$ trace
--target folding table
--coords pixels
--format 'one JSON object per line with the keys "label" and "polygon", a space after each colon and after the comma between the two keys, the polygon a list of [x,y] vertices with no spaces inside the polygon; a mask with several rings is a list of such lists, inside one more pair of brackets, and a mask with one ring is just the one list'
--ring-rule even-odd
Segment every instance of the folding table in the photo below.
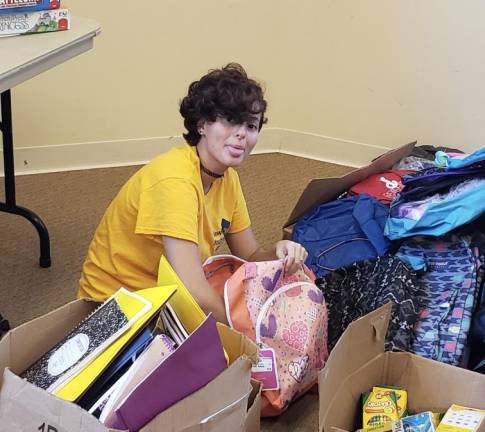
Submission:
{"label": "folding table", "polygon": [[[5,202],[0,202],[0,211],[24,217],[32,223],[37,230],[40,240],[40,256],[39,261],[40,267],[46,268],[51,266],[50,243],[48,230],[41,218],[34,212],[24,207],[17,205],[15,190],[15,172],[13,142],[11,96],[11,88],[55,66],[92,48],[94,44],[93,39],[101,31],[98,23],[90,19],[73,17],[70,30],[41,34],[33,34],[0,38],[0,131],[2,135],[5,184]],[[0,336],[9,329],[9,322],[0,315]]]}
{"label": "folding table", "polygon": [[31,222],[37,230],[40,238],[40,256],[39,263],[42,268],[50,267],[51,263],[49,233],[42,219],[32,211],[24,207],[17,205],[15,193],[15,173],[12,125],[11,88],[55,66],[92,48],[94,44],[93,39],[101,31],[98,23],[90,19],[77,17],[73,17],[70,29],[66,31],[38,34],[32,34],[0,38],[0,97],[1,111],[0,130],[2,134],[5,183],[5,202],[0,202],[0,211],[22,216]]}

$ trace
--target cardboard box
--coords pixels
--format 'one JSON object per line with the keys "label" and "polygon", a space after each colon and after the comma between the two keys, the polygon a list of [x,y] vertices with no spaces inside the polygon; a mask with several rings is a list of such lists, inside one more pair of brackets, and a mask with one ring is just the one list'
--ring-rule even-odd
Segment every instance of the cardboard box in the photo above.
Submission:
{"label": "cardboard box", "polygon": [[319,205],[337,198],[341,194],[357,183],[364,180],[371,175],[386,171],[391,169],[393,165],[403,158],[410,155],[414,148],[417,142],[412,142],[397,149],[390,151],[379,157],[367,166],[352,171],[344,176],[340,177],[317,178],[311,180],[302,193],[283,228],[283,239],[291,239],[292,227],[303,215],[315,207]]}
{"label": "cardboard box", "polygon": [[261,416],[261,392],[262,390],[261,383],[255,380],[251,380],[252,389],[251,393],[249,397],[247,414],[246,415],[244,429],[245,432],[260,432]]}
{"label": "cardboard box", "polygon": [[[74,326],[95,309],[98,303],[87,300],[76,300],[39,318],[35,319],[12,330],[0,342],[0,374],[4,376],[0,381],[0,431],[83,432],[106,432],[110,431],[95,418],[75,404],[60,399],[18,377],[24,370],[65,336]],[[257,347],[243,335],[222,325],[217,326],[229,359],[229,367],[206,386],[161,413],[142,429],[144,432],[167,431],[243,431],[247,424],[255,425],[254,413],[256,409],[259,416],[257,392],[250,382],[250,374],[251,364],[257,360]],[[253,393],[253,403],[248,412],[248,400]],[[257,432],[259,429],[246,429],[250,432]]]}
{"label": "cardboard box", "polygon": [[[353,431],[358,427],[361,414],[360,405],[360,394],[377,385],[391,385],[401,387],[408,391],[408,409],[412,414],[425,411],[444,412],[454,403],[480,409],[485,409],[485,376],[471,371],[420,357],[410,353],[384,352],[384,343],[391,311],[391,303],[384,306],[354,322],[347,328],[332,351],[324,368],[319,374],[319,431],[329,432],[335,430]],[[485,424],[478,431],[485,432]]]}
{"label": "cardboard box", "polygon": [[[247,429],[246,424],[251,422],[251,427],[255,419],[252,411],[254,404],[248,409],[248,399],[253,389],[248,380],[247,371],[243,364],[245,359],[240,357],[226,370],[204,388],[194,393],[157,416],[139,432],[156,432],[173,431],[182,432],[211,431],[215,432],[236,431],[259,432],[259,429]],[[249,387],[233,384],[245,381]],[[260,414],[258,409],[257,415],[259,419]]]}

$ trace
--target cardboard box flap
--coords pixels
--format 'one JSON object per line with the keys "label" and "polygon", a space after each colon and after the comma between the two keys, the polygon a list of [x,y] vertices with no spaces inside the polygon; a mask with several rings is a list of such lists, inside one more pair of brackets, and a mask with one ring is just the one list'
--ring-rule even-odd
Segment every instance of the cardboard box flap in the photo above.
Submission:
{"label": "cardboard box flap", "polygon": [[[344,332],[333,349],[326,364],[326,366],[334,362],[333,358],[338,358],[339,362],[334,365],[344,366],[348,366],[347,371],[356,370],[378,355],[384,352],[385,339],[392,309],[392,303],[389,302],[379,308],[351,323]],[[341,362],[345,357],[347,360],[346,364]],[[358,355],[350,355],[351,352],[358,353]]]}
{"label": "cardboard box flap", "polygon": [[362,168],[357,169],[342,177],[319,178],[311,180],[302,193],[297,203],[293,209],[284,227],[287,227],[293,224],[303,215],[318,205],[334,199],[357,183],[365,179],[371,175],[391,169],[394,164],[404,157],[410,155],[417,141],[415,141],[381,155],[370,164]]}
{"label": "cardboard box flap", "polygon": [[[384,343],[391,314],[392,304],[388,303],[383,306],[355,321],[349,325],[340,338],[330,354],[325,366],[319,373],[319,387],[320,407],[324,406],[329,407],[331,400],[343,381],[354,371],[358,369],[380,354],[384,352]],[[320,425],[327,413],[320,411]]]}
{"label": "cardboard box flap", "polygon": [[80,407],[72,403],[67,403],[20,378],[7,368],[4,372],[3,383],[0,393],[0,418],[2,422],[0,429],[6,431],[25,431],[29,430],[35,431],[39,430],[79,432],[102,432],[115,431],[105,427],[93,416],[89,414]]}
{"label": "cardboard box flap", "polygon": [[[80,322],[100,304],[87,300],[75,300],[50,312],[45,315],[23,324],[11,330],[0,342],[0,371],[3,371],[6,367],[10,367],[17,374],[21,373],[45,353],[55,346],[62,339]],[[28,345],[24,342],[29,341]],[[0,384],[2,378],[0,375]]]}
{"label": "cardboard box flap", "polygon": [[217,323],[217,327],[225,350],[229,358],[229,364],[231,364],[244,354],[252,363],[256,363],[258,359],[258,349],[255,343],[242,334],[221,323]]}
{"label": "cardboard box flap", "polygon": [[445,412],[453,403],[475,408],[485,409],[485,376],[476,372],[406,353],[392,353],[392,364],[388,371],[387,383],[400,386],[408,390],[408,409],[412,412],[420,412],[428,410],[435,412]]}

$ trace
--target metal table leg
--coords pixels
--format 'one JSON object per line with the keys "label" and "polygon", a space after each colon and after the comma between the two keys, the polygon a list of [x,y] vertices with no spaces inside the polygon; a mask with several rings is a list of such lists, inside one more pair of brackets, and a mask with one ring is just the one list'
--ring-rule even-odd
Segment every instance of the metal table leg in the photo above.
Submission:
{"label": "metal table leg", "polygon": [[2,317],[1,313],[0,316],[0,340],[10,329],[10,325],[8,321]]}
{"label": "metal table leg", "polygon": [[40,256],[39,263],[40,267],[46,268],[51,266],[50,247],[50,243],[48,231],[45,225],[39,216],[30,210],[16,205],[15,186],[14,158],[13,149],[12,115],[11,104],[11,98],[10,89],[1,93],[1,115],[0,130],[3,136],[3,149],[5,180],[5,203],[0,202],[0,211],[18,215],[27,219],[33,224],[37,231],[40,239]]}

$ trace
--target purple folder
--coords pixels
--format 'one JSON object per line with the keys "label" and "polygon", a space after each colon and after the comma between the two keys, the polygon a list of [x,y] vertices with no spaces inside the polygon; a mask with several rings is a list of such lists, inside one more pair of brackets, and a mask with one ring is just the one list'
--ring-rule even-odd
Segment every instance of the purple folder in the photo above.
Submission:
{"label": "purple folder", "polygon": [[134,432],[140,429],[161,412],[206,385],[226,368],[227,364],[214,317],[210,314],[201,325],[164,361],[145,378],[127,397],[115,411],[115,418],[108,427]]}

